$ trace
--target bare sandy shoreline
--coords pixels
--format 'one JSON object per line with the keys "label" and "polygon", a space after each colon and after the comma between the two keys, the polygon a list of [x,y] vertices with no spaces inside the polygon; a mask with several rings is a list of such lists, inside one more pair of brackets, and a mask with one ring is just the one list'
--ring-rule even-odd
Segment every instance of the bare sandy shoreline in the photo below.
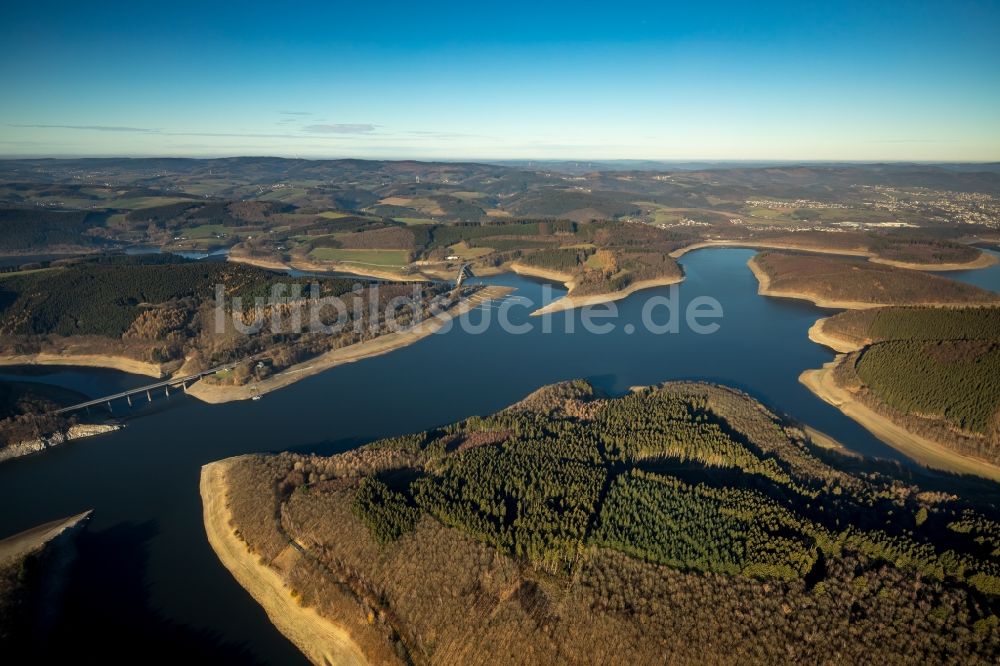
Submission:
{"label": "bare sandy shoreline", "polygon": [[202,379],[188,387],[187,393],[207,403],[217,404],[237,400],[250,399],[253,395],[251,386],[255,387],[257,395],[262,395],[342,364],[354,362],[390,352],[414,343],[438,331],[451,319],[458,317],[490,299],[500,298],[513,291],[506,287],[493,286],[487,287],[456,305],[451,310],[424,322],[420,327],[400,332],[387,334],[366,342],[356,344],[333,350],[314,358],[294,365],[260,382],[241,386],[211,384]]}
{"label": "bare sandy shoreline", "polygon": [[93,511],[89,510],[82,513],[63,519],[51,521],[0,540],[0,562],[4,562],[25,557],[27,555],[42,548],[49,542],[88,519]]}
{"label": "bare sandy shoreline", "polygon": [[984,252],[971,262],[930,264],[905,262],[883,259],[863,248],[850,249],[836,248],[812,248],[793,244],[746,241],[735,241],[719,240],[717,241],[703,241],[692,244],[671,252],[670,256],[676,259],[689,252],[699,249],[718,247],[785,250],[866,258],[871,262],[902,268],[932,272],[939,272],[985,268],[997,263],[998,259],[994,256]]}
{"label": "bare sandy shoreline", "polygon": [[709,240],[707,241],[700,241],[673,251],[669,255],[676,259],[694,250],[710,248],[734,248],[757,249],[791,250],[824,254],[831,254],[858,257],[868,257],[872,255],[863,248],[852,249],[832,248],[825,249],[809,248],[793,244],[727,240]]}
{"label": "bare sandy shoreline", "polygon": [[526,275],[556,282],[561,282],[567,290],[571,290],[574,284],[572,275],[558,271],[531,266],[517,262],[514,262],[508,265],[510,271],[520,275]]}
{"label": "bare sandy shoreline", "polygon": [[[501,298],[511,292],[512,288],[497,286],[487,287],[461,302],[448,311],[427,321],[419,328],[381,336],[376,339],[341,348],[295,365],[255,385],[257,394],[261,395],[342,364],[361,360],[393,351],[411,344],[440,330],[448,321],[465,313],[489,299]],[[165,377],[161,366],[124,357],[92,354],[64,354],[43,353],[0,357],[0,365],[43,365],[105,368],[157,378]],[[253,395],[250,385],[239,386],[215,385],[202,380],[188,386],[187,393],[205,402],[216,404],[236,400],[250,399]]]}
{"label": "bare sandy shoreline", "polygon": [[842,443],[828,435],[808,425],[803,425],[802,429],[808,436],[811,442],[821,448],[837,452],[843,455],[858,458],[863,457],[858,453],[845,447]]}
{"label": "bare sandy shoreline", "polygon": [[623,299],[640,290],[677,284],[683,281],[683,276],[637,281],[620,291],[581,296],[567,295],[531,313],[531,316],[538,316],[555,312],[569,310],[576,308],[612,302]]}
{"label": "bare sandy shoreline", "polygon": [[766,296],[807,300],[819,307],[837,309],[866,309],[886,306],[887,304],[856,301],[836,300],[827,299],[809,292],[794,290],[780,290],[771,288],[771,279],[758,264],[756,255],[748,260],[747,265],[759,282],[758,294]]}
{"label": "bare sandy shoreline", "polygon": [[296,261],[287,263],[268,259],[262,259],[231,254],[227,256],[227,260],[266,269],[283,271],[292,270],[346,273],[359,276],[399,282],[427,281],[429,277],[419,273],[414,274],[400,273],[368,267],[361,267],[355,264],[338,262],[328,262],[320,263],[305,261]]}
{"label": "bare sandy shoreline", "polygon": [[[229,260],[244,263],[271,270],[304,270],[344,272],[366,277],[400,281],[422,281],[447,277],[442,270],[424,271],[413,274],[400,274],[333,263],[323,264],[300,262],[287,263],[271,260],[229,255]],[[587,306],[611,302],[622,299],[642,289],[671,285],[683,281],[683,276],[673,278],[665,278],[639,281],[621,291],[583,296],[566,295],[530,314],[535,316]],[[508,272],[562,283],[568,292],[574,288],[573,276],[568,273],[531,266],[516,261],[494,269],[477,269],[477,275],[494,275]]]}
{"label": "bare sandy shoreline", "polygon": [[[681,276],[660,278],[638,281],[619,291],[579,296],[574,296],[570,293],[532,312],[530,316],[536,316],[588,306],[601,304],[620,300],[640,290],[680,283],[685,278]],[[557,282],[563,282],[564,286],[571,292],[574,284],[572,275],[557,271],[528,266],[516,262],[510,265],[510,270],[518,274],[536,277]]]}
{"label": "bare sandy shoreline", "polygon": [[833,377],[833,369],[842,357],[838,356],[835,360],[828,363],[821,369],[807,370],[800,375],[799,380],[817,396],[860,424],[881,440],[925,466],[956,473],[976,475],[1000,482],[1000,467],[983,460],[955,452],[940,444],[909,431],[854,399],[852,393],[838,385]]}
{"label": "bare sandy shoreline", "polygon": [[89,367],[113,369],[132,374],[136,374],[159,378],[163,377],[162,367],[158,364],[148,363],[125,357],[100,354],[70,354],[40,353],[18,355],[0,356],[0,366],[25,365],[68,366]]}
{"label": "bare sandy shoreline", "polygon": [[978,258],[969,262],[961,263],[919,264],[889,260],[876,257],[871,257],[869,261],[896,267],[934,272],[956,271],[985,268],[995,264],[999,261],[995,256],[982,252]]}
{"label": "bare sandy shoreline", "polygon": [[61,445],[69,441],[85,438],[120,430],[123,426],[116,423],[108,424],[80,424],[72,425],[63,432],[57,432],[47,436],[41,436],[28,440],[9,444],[0,450],[0,463],[9,460],[37,453],[53,447]]}
{"label": "bare sandy shoreline", "polygon": [[209,543],[223,565],[264,610],[275,627],[297,647],[314,664],[360,665],[368,663],[364,655],[345,629],[322,617],[315,609],[301,606],[276,571],[263,564],[236,535],[231,524],[232,516],[227,503],[228,488],[226,474],[234,459],[230,458],[206,465],[201,469],[200,486],[205,530]]}
{"label": "bare sandy shoreline", "polygon": [[865,345],[835,335],[825,330],[825,324],[831,318],[827,317],[818,320],[812,325],[808,331],[808,336],[810,340],[816,343],[830,348],[839,353],[845,353],[861,349]]}
{"label": "bare sandy shoreline", "polygon": [[[287,263],[271,260],[229,255],[229,260],[244,263],[271,270],[337,271],[367,277],[399,281],[422,281],[446,277],[444,272],[438,269],[410,274],[403,274],[336,263],[319,264],[308,262],[297,262]],[[683,276],[673,278],[665,278],[639,281],[621,291],[583,296],[566,295],[550,304],[531,313],[534,316],[620,300],[642,289],[671,285],[683,281]],[[492,275],[510,272],[562,283],[569,292],[574,288],[573,275],[558,271],[535,267],[514,261],[504,266],[494,269],[477,269],[477,275]]]}
{"label": "bare sandy shoreline", "polygon": [[766,296],[782,298],[790,298],[809,301],[818,307],[834,309],[868,309],[906,305],[947,308],[955,308],[996,305],[996,301],[942,302],[913,302],[892,304],[888,303],[829,299],[803,290],[779,290],[771,287],[771,279],[760,266],[756,255],[748,260],[747,264],[759,283],[758,294]]}

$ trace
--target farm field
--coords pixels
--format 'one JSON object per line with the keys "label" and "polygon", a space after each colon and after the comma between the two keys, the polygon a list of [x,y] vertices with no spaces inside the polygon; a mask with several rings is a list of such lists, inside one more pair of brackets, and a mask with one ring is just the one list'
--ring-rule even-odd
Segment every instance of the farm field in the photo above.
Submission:
{"label": "farm field", "polygon": [[403,250],[358,250],[320,247],[313,249],[309,254],[310,258],[323,261],[366,264],[382,267],[402,267],[408,263],[408,252]]}

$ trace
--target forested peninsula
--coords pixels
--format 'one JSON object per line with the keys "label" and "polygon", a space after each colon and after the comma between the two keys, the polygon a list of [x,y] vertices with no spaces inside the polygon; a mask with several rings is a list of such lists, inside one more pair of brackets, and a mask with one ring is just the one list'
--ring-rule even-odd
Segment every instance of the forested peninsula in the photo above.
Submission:
{"label": "forested peninsula", "polygon": [[923,489],[886,468],[875,468],[816,446],[804,432],[738,391],[708,384],[671,383],[616,398],[601,397],[584,381],[545,387],[504,411],[424,432],[383,440],[337,456],[250,455],[211,464],[202,470],[202,495],[210,541],[225,565],[268,611],[277,626],[316,663],[330,657],[388,663],[589,663],[605,661],[746,662],[860,660],[989,663],[998,648],[999,524],[989,510],[970,499]]}

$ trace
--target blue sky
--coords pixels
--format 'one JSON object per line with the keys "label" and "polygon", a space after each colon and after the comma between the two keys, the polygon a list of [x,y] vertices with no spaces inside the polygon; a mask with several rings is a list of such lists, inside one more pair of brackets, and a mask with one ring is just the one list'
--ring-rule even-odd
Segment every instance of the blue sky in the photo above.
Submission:
{"label": "blue sky", "polygon": [[272,155],[318,157],[490,159],[513,158],[585,159],[1000,160],[1000,3],[809,3],[602,3],[435,3],[353,2],[348,4],[214,3],[54,3],[39,1],[4,7],[0,20],[0,155]]}

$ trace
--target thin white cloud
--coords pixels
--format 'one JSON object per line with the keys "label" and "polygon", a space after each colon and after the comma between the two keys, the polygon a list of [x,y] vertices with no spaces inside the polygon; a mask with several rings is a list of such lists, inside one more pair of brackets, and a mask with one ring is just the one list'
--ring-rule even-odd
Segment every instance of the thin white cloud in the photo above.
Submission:
{"label": "thin white cloud", "polygon": [[84,130],[91,131],[114,132],[153,133],[160,133],[159,129],[120,126],[90,125],[70,125],[48,124],[15,124],[9,126],[24,128],[59,129]]}
{"label": "thin white cloud", "polygon": [[303,130],[310,133],[321,134],[367,134],[372,133],[376,129],[375,125],[367,123],[335,123],[333,124],[316,124],[303,127]]}
{"label": "thin white cloud", "polygon": [[930,143],[946,143],[950,141],[940,140],[942,139],[880,139],[868,141],[869,143],[898,144]]}
{"label": "thin white cloud", "polygon": [[9,124],[8,127],[50,129],[67,129],[72,130],[148,134],[166,137],[206,137],[229,138],[261,138],[303,140],[336,139],[337,136],[321,136],[325,134],[334,135],[370,135],[376,127],[370,124],[344,125],[320,125],[304,128],[308,134],[252,132],[166,131],[158,129],[122,126],[42,124]]}

